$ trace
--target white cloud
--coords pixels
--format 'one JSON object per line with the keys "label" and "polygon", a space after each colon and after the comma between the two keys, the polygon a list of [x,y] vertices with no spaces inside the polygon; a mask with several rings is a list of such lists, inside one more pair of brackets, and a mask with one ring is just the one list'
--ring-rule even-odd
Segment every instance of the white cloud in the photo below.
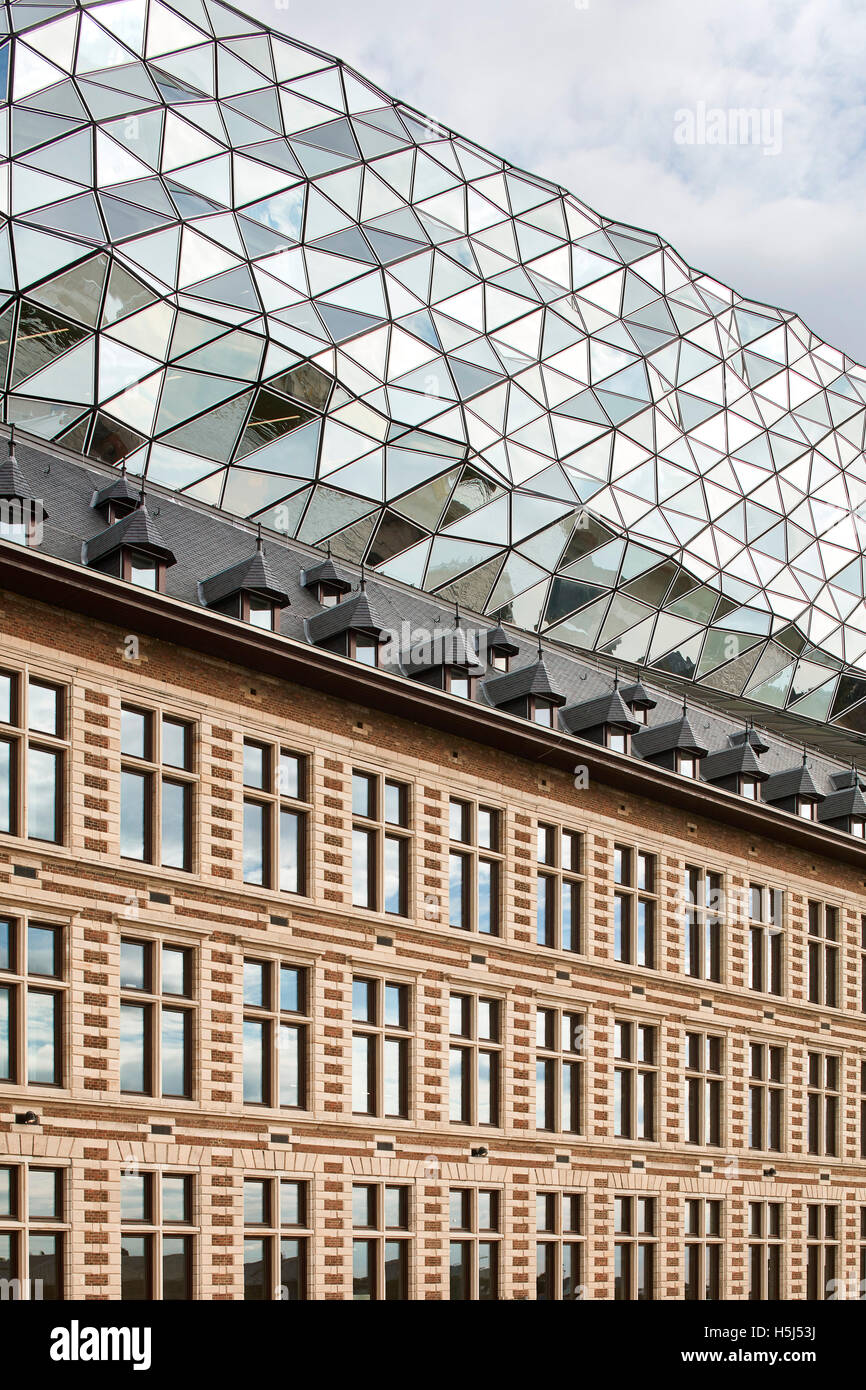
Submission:
{"label": "white cloud", "polygon": [[[603,214],[659,232],[691,263],[748,296],[795,310],[820,337],[866,362],[866,266],[862,257],[866,126],[860,55],[866,50],[866,11],[853,0],[730,0],[721,5],[691,0],[590,0],[540,0],[528,6],[512,0],[439,0],[435,5],[409,6],[396,0],[331,0],[327,5],[279,7],[275,0],[245,0],[248,9],[276,29],[345,60],[382,88],[512,162],[555,180]],[[673,138],[675,113],[696,106],[763,109],[781,114],[781,151],[772,157],[759,146],[677,145]]]}

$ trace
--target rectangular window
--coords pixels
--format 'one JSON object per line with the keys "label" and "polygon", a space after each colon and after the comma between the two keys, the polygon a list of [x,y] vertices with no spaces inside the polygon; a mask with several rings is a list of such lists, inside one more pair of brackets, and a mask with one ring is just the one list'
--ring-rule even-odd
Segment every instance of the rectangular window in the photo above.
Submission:
{"label": "rectangular window", "polygon": [[539,1192],[536,1196],[536,1301],[573,1301],[583,1298],[584,1256],[583,1195],[559,1191]]}
{"label": "rectangular window", "polygon": [[657,1030],[654,1026],[619,1020],[614,1023],[615,1034],[614,1103],[614,1133],[617,1137],[655,1140],[655,1111],[657,1084]]}
{"label": "rectangular window", "polygon": [[582,905],[583,885],[582,862],[582,837],[578,832],[555,825],[539,823],[537,827],[537,883],[536,938],[538,944],[560,950],[580,952],[582,948]]}
{"label": "rectangular window", "polygon": [[584,1054],[584,1015],[553,1007],[539,1007],[536,1011],[536,1129],[577,1134],[581,1132],[582,1067]]}
{"label": "rectangular window", "polygon": [[749,1110],[749,1146],[753,1149],[779,1152],[782,1147],[782,1119],[784,1068],[784,1051],[782,1047],[761,1043],[751,1043],[749,1049],[750,1059]]}
{"label": "rectangular window", "polygon": [[759,992],[779,995],[783,994],[783,910],[784,896],[782,890],[751,882],[748,889],[750,926],[750,960],[749,967],[750,987]]}
{"label": "rectangular window", "polygon": [[686,865],[684,877],[685,914],[684,921],[685,973],[695,978],[721,983],[722,957],[723,879],[721,874],[696,866]]}
{"label": "rectangular window", "polygon": [[243,1032],[243,1098],[245,1104],[304,1110],[307,1106],[307,1084],[310,1013],[308,969],[288,962],[245,958],[243,965],[244,1009]]}
{"label": "rectangular window", "polygon": [[411,994],[410,985],[386,980],[355,977],[352,986],[352,1109],[354,1114],[392,1118],[407,1118],[409,1114],[409,1074],[412,1031],[411,1018]]}
{"label": "rectangular window", "polygon": [[656,1199],[652,1197],[630,1196],[614,1197],[614,1300],[619,1301],[652,1301],[655,1296],[656,1219]]}
{"label": "rectangular window", "polygon": [[63,1046],[63,1020],[66,989],[62,927],[36,922],[26,923],[14,918],[1,918],[0,923],[0,1080],[25,1085],[58,1087],[64,1085]]}
{"label": "rectangular window", "polygon": [[186,721],[158,711],[123,705],[121,709],[121,772],[120,851],[123,857],[188,871],[192,868],[194,778],[193,773],[193,726]]}
{"label": "rectangular window", "polygon": [[723,1204],[720,1199],[686,1199],[685,1206],[685,1300],[690,1301],[717,1301],[721,1299],[723,1242],[722,1219]]}
{"label": "rectangular window", "polygon": [[687,1099],[687,1142],[700,1145],[717,1146],[721,1144],[723,1096],[723,1039],[718,1036],[688,1031],[686,1035],[685,1059]]}
{"label": "rectangular window", "polygon": [[304,1301],[308,1299],[309,1244],[312,1239],[309,1215],[309,1181],[280,1177],[253,1177],[244,1179],[244,1300],[249,1301]]}
{"label": "rectangular window", "polygon": [[808,905],[808,996],[810,1002],[832,1008],[839,1007],[839,907],[809,900]]}
{"label": "rectangular window", "polygon": [[500,933],[500,895],[502,876],[502,813],[495,808],[452,798],[449,805],[449,926],[494,936]]}
{"label": "rectangular window", "polygon": [[366,1182],[352,1185],[353,1266],[353,1300],[358,1301],[407,1301],[409,1297],[409,1273],[411,1258],[411,1222],[412,1192],[409,1186]]}
{"label": "rectangular window", "polygon": [[496,1301],[499,1296],[502,1193],[498,1189],[451,1188],[449,1194],[450,1225],[449,1260],[449,1296],[452,1301]]}
{"label": "rectangular window", "polygon": [[808,1068],[807,1079],[808,1153],[836,1158],[839,1152],[839,1125],[841,1074],[841,1058],[837,1055],[809,1051],[807,1061]]}
{"label": "rectangular window", "polygon": [[15,1300],[58,1301],[65,1299],[64,1257],[69,1224],[66,1218],[65,1170],[34,1163],[4,1163],[0,1168],[0,1280],[5,1281],[3,1297]]}
{"label": "rectangular window", "polygon": [[196,1230],[194,1208],[194,1175],[172,1171],[139,1171],[134,1168],[120,1172],[121,1231],[121,1299],[125,1301],[192,1301]]}
{"label": "rectangular window", "polygon": [[777,1301],[781,1299],[783,1246],[782,1241],[782,1203],[767,1201],[749,1202],[749,1301]]}
{"label": "rectangular window", "polygon": [[809,1302],[838,1298],[836,1281],[838,1277],[840,1251],[839,1247],[840,1231],[839,1206],[831,1204],[811,1203],[807,1205],[807,1290],[806,1297]]}
{"label": "rectangular window", "polygon": [[63,804],[66,761],[68,756],[67,717],[68,692],[65,688],[16,672],[0,672],[0,833],[51,843],[63,843]]}
{"label": "rectangular window", "polygon": [[409,915],[410,851],[410,788],[407,784],[355,769],[352,775],[352,902],[357,907],[404,917]]}
{"label": "rectangular window", "polygon": [[245,883],[296,895],[307,894],[307,841],[311,804],[309,798],[309,769],[307,755],[279,746],[245,739],[243,749],[244,804],[243,809],[243,878]]}
{"label": "rectangular window", "polygon": [[655,964],[656,879],[657,863],[655,855],[628,846],[614,845],[614,959],[623,963],[653,968]]}
{"label": "rectangular window", "polygon": [[185,1098],[192,1097],[192,1063],[195,1014],[192,948],[156,939],[121,937],[120,980],[120,1090],[130,1094]]}
{"label": "rectangular window", "polygon": [[449,1117],[452,1122],[477,1126],[495,1126],[499,1125],[502,1048],[502,1004],[500,1000],[465,994],[452,994],[450,998],[449,1101]]}

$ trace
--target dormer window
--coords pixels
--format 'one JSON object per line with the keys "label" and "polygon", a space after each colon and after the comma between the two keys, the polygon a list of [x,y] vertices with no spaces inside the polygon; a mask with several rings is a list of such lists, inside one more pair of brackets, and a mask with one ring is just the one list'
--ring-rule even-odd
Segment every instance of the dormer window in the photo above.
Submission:
{"label": "dormer window", "polygon": [[379,663],[379,643],[373,635],[356,631],[349,633],[348,653],[351,658],[370,667],[377,667]]}
{"label": "dormer window", "polygon": [[547,728],[553,728],[555,706],[551,701],[536,697],[529,697],[529,716],[534,723]]}
{"label": "dormer window", "polygon": [[474,693],[475,685],[475,679],[464,669],[457,667],[446,667],[444,671],[444,687],[449,693],[464,699],[471,699]]}
{"label": "dormer window", "polygon": [[698,778],[699,759],[690,754],[681,752],[677,754],[676,769],[680,775],[694,779]]}
{"label": "dormer window", "polygon": [[866,838],[866,820],[856,817],[851,819],[850,828],[850,833],[857,838]]}
{"label": "dormer window", "polygon": [[798,798],[797,803],[797,813],[801,818],[809,820],[816,820],[817,805],[814,801],[802,798]]}
{"label": "dormer window", "polygon": [[492,653],[491,661],[491,665],[494,670],[501,672],[508,672],[510,668],[510,654],[500,651]]}
{"label": "dormer window", "polygon": [[343,598],[344,590],[336,585],[331,583],[322,582],[317,585],[317,591],[316,596],[319,603],[322,607],[329,608],[333,607],[339,604]]}
{"label": "dormer window", "polygon": [[252,625],[265,630],[274,630],[275,606],[267,600],[256,596],[242,595],[242,617]]}
{"label": "dormer window", "polygon": [[14,499],[3,499],[0,503],[0,538],[22,546],[28,546],[31,527],[28,518],[21,503]]}
{"label": "dormer window", "polygon": [[649,708],[638,706],[631,706],[634,719],[642,725],[647,725],[649,722]]}
{"label": "dormer window", "polygon": [[120,552],[120,577],[137,586],[157,592],[162,590],[165,567],[160,561],[133,549],[123,548]]}
{"label": "dormer window", "polygon": [[757,801],[758,797],[758,788],[759,784],[757,778],[742,776],[739,782],[739,791],[742,796],[748,799]]}
{"label": "dormer window", "polygon": [[627,731],[608,726],[606,733],[606,745],[610,750],[623,754],[627,754],[630,752],[631,736]]}

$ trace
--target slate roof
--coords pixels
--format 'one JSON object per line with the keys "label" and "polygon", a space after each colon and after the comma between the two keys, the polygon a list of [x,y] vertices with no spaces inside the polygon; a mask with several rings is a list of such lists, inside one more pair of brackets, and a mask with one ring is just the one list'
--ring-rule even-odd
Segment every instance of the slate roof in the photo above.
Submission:
{"label": "slate roof", "polygon": [[595,699],[568,706],[560,711],[560,721],[567,730],[573,733],[600,726],[608,726],[634,733],[643,726],[636,721],[619,691],[615,689],[606,694]]}
{"label": "slate roof", "polygon": [[772,775],[766,782],[763,788],[762,794],[764,802],[772,802],[797,797],[816,799],[822,798],[823,794],[818,788],[805,761]]}
{"label": "slate roof", "polygon": [[529,696],[550,700],[555,705],[565,705],[567,698],[554,684],[546,663],[544,656],[537,656],[535,661],[517,669],[486,680],[483,684],[484,693],[490,704],[499,707]]}
{"label": "slate roof", "polygon": [[760,762],[756,750],[751,742],[744,740],[730,747],[710,753],[703,758],[701,766],[701,778],[709,782],[715,782],[734,775],[745,775],[761,781],[767,780],[769,775]]}
{"label": "slate roof", "polygon": [[306,627],[309,640],[316,644],[320,644],[344,633],[352,631],[370,633],[378,637],[386,635],[387,626],[377,612],[365,588],[352,599],[345,599],[340,603],[322,610],[307,620]]}
{"label": "slate roof", "polygon": [[160,558],[169,566],[176,564],[176,556],[169,546],[165,544],[158,528],[148,512],[146,504],[142,503],[136,510],[124,516],[85,543],[83,553],[84,563],[91,565],[115,552],[122,546],[129,546]]}
{"label": "slate roof", "polygon": [[299,583],[306,589],[314,589],[320,584],[325,584],[338,588],[343,594],[351,591],[352,585],[351,581],[334,563],[329,555],[325,560],[301,571]]}
{"label": "slate roof", "polygon": [[670,751],[682,752],[702,758],[709,750],[694,732],[688,714],[684,713],[678,718],[661,725],[651,726],[633,738],[631,747],[645,758],[651,758]]}
{"label": "slate roof", "polygon": [[280,607],[286,606],[289,602],[289,596],[280,586],[271,571],[264,550],[258,548],[249,558],[231,566],[201,583],[201,595],[204,602],[213,606],[243,591],[261,594]]}
{"label": "slate roof", "polygon": [[[17,464],[27,496],[39,498],[48,513],[38,551],[77,566],[110,553],[120,535],[128,544],[160,545],[175,561],[166,576],[166,594],[192,606],[202,605],[201,583],[249,561],[256,534],[255,525],[148,482],[147,505],[105,529],[103,517],[92,508],[94,495],[115,486],[123,475],[102,461],[78,456],[62,446],[24,438],[16,437]],[[841,790],[830,778],[847,776],[852,760],[863,761],[866,740],[858,734],[748,705],[746,701],[712,692],[689,690],[688,718],[683,722],[681,684],[664,672],[631,671],[632,684],[618,688],[624,704],[638,691],[650,701],[650,723],[633,736],[631,756],[638,760],[674,748],[725,755],[746,738],[770,777],[792,772],[808,742],[811,781],[822,792]],[[321,550],[267,530],[267,567],[275,586],[291,600],[278,616],[276,632],[298,641],[323,642],[355,623],[372,630],[400,633],[402,628],[436,630],[453,624],[453,612],[446,612],[443,599],[369,571],[363,604],[360,594],[324,610],[302,583],[302,576],[327,561]],[[491,674],[480,685],[477,700],[498,706],[532,693],[567,707],[609,698],[615,663],[596,653],[582,654],[544,638],[542,663],[538,661],[538,637],[510,625],[501,627],[514,648],[515,671]],[[459,620],[483,653],[491,619],[463,610]],[[356,584],[361,571],[350,556],[339,556],[331,563]],[[761,719],[760,729],[743,729],[753,714]],[[715,777],[724,760],[702,764]],[[404,672],[396,658],[385,668],[398,675]],[[0,562],[12,543],[0,541]],[[136,493],[136,477],[128,483]]]}

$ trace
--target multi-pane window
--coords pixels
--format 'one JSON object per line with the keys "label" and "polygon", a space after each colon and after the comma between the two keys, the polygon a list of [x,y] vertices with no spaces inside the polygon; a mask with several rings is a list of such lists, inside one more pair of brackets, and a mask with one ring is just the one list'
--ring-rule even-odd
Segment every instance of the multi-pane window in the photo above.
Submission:
{"label": "multi-pane window", "polygon": [[624,963],[653,967],[655,962],[656,874],[656,856],[627,846],[614,845],[614,959]]}
{"label": "multi-pane window", "polygon": [[355,977],[352,983],[352,1111],[361,1115],[406,1118],[409,1113],[409,1080],[411,1027],[410,1012],[410,986],[386,980]]}
{"label": "multi-pane window", "polygon": [[64,1237],[68,1226],[65,1220],[64,1170],[33,1163],[0,1165],[0,1286],[4,1291],[3,1298],[61,1301],[64,1296]]}
{"label": "multi-pane window", "polygon": [[575,1301],[582,1297],[584,1254],[583,1195],[555,1191],[536,1193],[536,1300],[541,1301]]}
{"label": "multi-pane window", "polygon": [[540,822],[537,827],[537,879],[536,938],[539,945],[576,952],[581,951],[582,893],[581,859],[582,837],[579,832]]}
{"label": "multi-pane window", "polygon": [[500,897],[502,874],[502,813],[496,808],[452,798],[449,804],[449,926],[498,936],[500,929]]}
{"label": "multi-pane window", "polygon": [[60,844],[63,838],[63,795],[66,748],[66,690],[42,680],[12,672],[0,672],[0,833]]}
{"label": "multi-pane window", "polygon": [[722,1200],[697,1198],[685,1200],[685,1299],[691,1301],[718,1301],[721,1297],[722,1233]]}
{"label": "multi-pane window", "polygon": [[131,1170],[121,1172],[121,1299],[132,1301],[150,1300],[185,1301],[193,1298],[193,1258],[194,1248],[193,1175],[168,1171],[156,1172]]}
{"label": "multi-pane window", "polygon": [[722,947],[723,878],[722,874],[687,864],[684,877],[685,913],[685,971],[690,976],[715,982],[721,982]]}
{"label": "multi-pane window", "polygon": [[866,1061],[860,1061],[860,1103],[859,1108],[860,1130],[860,1158],[866,1158]]}
{"label": "multi-pane window", "polygon": [[245,958],[243,966],[243,1098],[245,1104],[301,1109],[307,1106],[307,1064],[309,1033],[309,973],[307,968],[280,961]]}
{"label": "multi-pane window", "polygon": [[163,941],[126,937],[121,939],[120,970],[120,1090],[132,1094],[185,1098],[192,1097],[192,1064],[194,1021],[193,950]]}
{"label": "multi-pane window", "polygon": [[352,1186],[353,1270],[353,1299],[357,1301],[406,1301],[409,1297],[409,1272],[411,1248],[410,1223],[411,1192],[409,1186],[374,1183],[359,1183]]}
{"label": "multi-pane window", "polygon": [[308,1182],[279,1177],[245,1178],[243,1189],[244,1215],[244,1299],[251,1301],[305,1301],[308,1297],[309,1246],[311,1238]]}
{"label": "multi-pane window", "polygon": [[773,1201],[755,1201],[749,1203],[749,1301],[778,1301],[781,1297],[782,1255],[782,1203]]}
{"label": "multi-pane window", "polygon": [[120,852],[123,857],[188,871],[192,865],[194,779],[192,775],[193,759],[193,726],[187,721],[150,710],[123,705],[121,709],[121,769]]}
{"label": "multi-pane window", "polygon": [[449,1247],[450,1300],[494,1301],[498,1299],[500,1270],[501,1192],[495,1189],[451,1188],[449,1195],[450,1242]]}
{"label": "multi-pane window", "polygon": [[769,1151],[780,1151],[782,1147],[782,1113],[784,1070],[784,1051],[783,1047],[753,1042],[750,1046],[749,1125],[749,1146],[754,1149]]}
{"label": "multi-pane window", "polygon": [[862,1012],[866,1013],[866,914],[862,914],[860,925],[860,1008]]}
{"label": "multi-pane window", "polygon": [[838,1136],[839,1124],[841,1063],[840,1056],[810,1051],[808,1057],[807,1090],[808,1124],[808,1153],[837,1157],[839,1144]]}
{"label": "multi-pane window", "polygon": [[866,1206],[860,1206],[859,1212],[859,1300],[866,1300]]}
{"label": "multi-pane window", "polygon": [[584,1015],[551,1007],[539,1007],[536,1012],[536,1127],[541,1130],[581,1133],[582,1060],[584,1053]]}
{"label": "multi-pane window", "polygon": [[718,1146],[721,1142],[723,1083],[723,1039],[719,1036],[689,1031],[686,1036],[687,1142],[696,1144]]}
{"label": "multi-pane window", "polygon": [[451,994],[450,999],[449,1100],[449,1117],[452,1122],[495,1126],[499,1124],[502,1024],[502,1005],[500,1000],[465,994]]}
{"label": "multi-pane window", "polygon": [[656,1199],[652,1197],[618,1196],[614,1198],[614,1297],[616,1301],[651,1301],[654,1297],[656,1234]]}
{"label": "multi-pane window", "polygon": [[749,970],[750,986],[753,990],[780,995],[783,991],[783,937],[782,932],[783,910],[783,894],[781,890],[751,882],[748,893],[750,926],[750,966]]}
{"label": "multi-pane window", "polygon": [[352,774],[352,898],[354,906],[406,917],[409,912],[409,785],[372,773],[356,770]]}
{"label": "multi-pane window", "polygon": [[834,1008],[839,1005],[839,907],[809,900],[808,905],[808,996],[810,1002]]}
{"label": "multi-pane window", "polygon": [[809,1203],[807,1207],[807,1301],[818,1301],[835,1298],[837,1291],[835,1283],[839,1266],[839,1207],[833,1204]]}
{"label": "multi-pane window", "polygon": [[26,923],[10,918],[0,918],[0,1081],[43,1086],[60,1086],[64,1083],[62,1039],[63,1032],[64,978],[63,933],[61,927],[35,922]]}
{"label": "multi-pane window", "polygon": [[294,894],[305,894],[307,890],[307,833],[310,810],[308,785],[309,773],[307,756],[283,747],[245,739],[243,749],[243,879],[245,883]]}
{"label": "multi-pane window", "polygon": [[655,1136],[655,1111],[657,1084],[657,1030],[654,1026],[628,1021],[617,1020],[614,1025],[614,1134],[618,1137],[653,1140]]}

